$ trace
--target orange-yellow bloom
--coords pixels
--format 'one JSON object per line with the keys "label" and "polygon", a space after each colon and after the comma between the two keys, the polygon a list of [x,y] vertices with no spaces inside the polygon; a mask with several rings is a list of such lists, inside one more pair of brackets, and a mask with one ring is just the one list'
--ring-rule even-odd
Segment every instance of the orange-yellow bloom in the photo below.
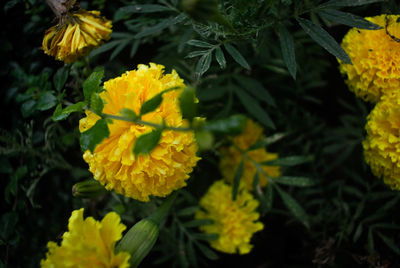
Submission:
{"label": "orange-yellow bloom", "polygon": [[[237,169],[243,158],[243,154],[237,149],[239,148],[243,151],[245,151],[252,145],[263,138],[263,129],[260,125],[249,119],[248,119],[242,133],[231,140],[234,145],[220,149],[221,155],[222,155],[219,166],[224,179],[228,182],[232,183]],[[244,161],[242,180],[245,184],[246,188],[249,190],[253,190],[253,180],[257,169],[253,162],[248,158]],[[278,154],[267,152],[265,148],[260,148],[246,152],[247,155],[256,162],[259,163],[271,160],[278,158]],[[280,177],[280,167],[276,166],[262,166],[262,168],[267,175],[272,178]],[[267,186],[268,180],[262,172],[259,172],[259,176],[260,186],[262,187]]]}
{"label": "orange-yellow bloom", "polygon": [[68,231],[63,234],[63,239],[60,246],[54,242],[48,242],[47,246],[49,251],[46,254],[46,258],[41,261],[41,267],[46,268],[51,268],[55,267],[60,268],[74,267],[89,268],[95,267],[116,268],[128,268],[129,264],[130,254],[126,252],[120,252],[116,254],[114,249],[116,242],[122,238],[122,233],[126,228],[125,224],[120,223],[120,216],[114,212],[108,213],[100,222],[91,217],[83,219],[83,208],[78,210],[73,211],[68,223]]}
{"label": "orange-yellow bloom", "polygon": [[[398,21],[400,15],[380,15],[380,16],[365,18],[368,20],[384,28],[377,30],[366,30],[353,28],[347,33],[342,42],[342,46],[350,58],[353,64],[347,64],[339,60],[340,65],[339,68],[341,73],[347,76],[346,82],[350,90],[360,97],[367,101],[373,102],[377,102],[382,95],[389,93],[400,88],[400,45],[399,40],[394,40],[400,37],[400,23]],[[387,24],[387,32],[385,27]]]}
{"label": "orange-yellow bloom", "polygon": [[112,22],[101,16],[99,11],[88,11],[81,9],[78,11],[68,13],[62,18],[60,23],[50,28],[46,32],[42,44],[42,48],[46,54],[54,57],[58,60],[68,63],[76,61],[79,57],[87,55],[92,49],[97,47],[110,38]]}
{"label": "orange-yellow bloom", "polygon": [[210,187],[205,195],[201,198],[200,203],[201,209],[196,212],[195,219],[211,219],[214,223],[201,226],[200,229],[206,233],[213,233],[219,235],[218,239],[210,241],[210,246],[222,252],[233,254],[237,253],[242,254],[246,254],[250,252],[252,248],[250,242],[251,238],[254,233],[263,229],[263,224],[258,221],[260,215],[255,211],[259,203],[243,186],[239,191],[236,200],[232,200],[232,186],[225,184],[223,180],[216,182]]}
{"label": "orange-yellow bloom", "polygon": [[[196,155],[197,147],[193,133],[167,130],[162,132],[162,136],[158,144],[153,151],[146,155],[135,156],[132,152],[133,146],[138,137],[153,130],[153,128],[147,125],[136,124],[129,122],[113,120],[113,124],[109,124],[110,136],[97,146],[92,154],[88,149],[83,156],[96,180],[100,181],[107,189],[143,201],[149,201],[149,195],[163,197],[175,190],[185,186],[191,172],[199,159]],[[157,94],[172,87],[184,87],[183,81],[174,70],[169,74],[163,74],[164,66],[150,63],[150,66],[138,65],[137,70],[128,71],[121,76],[110,80],[104,83],[105,91],[99,94],[105,103],[103,112],[107,114],[120,115],[121,109],[128,108],[139,114],[143,103]],[[159,124],[164,123],[169,126],[180,127],[187,126],[187,121],[183,120],[179,107],[178,99],[181,89],[164,93],[161,105],[155,111],[142,115],[142,120]],[[90,111],[86,111],[87,117],[80,120],[80,128],[82,132],[93,126],[99,117]]]}

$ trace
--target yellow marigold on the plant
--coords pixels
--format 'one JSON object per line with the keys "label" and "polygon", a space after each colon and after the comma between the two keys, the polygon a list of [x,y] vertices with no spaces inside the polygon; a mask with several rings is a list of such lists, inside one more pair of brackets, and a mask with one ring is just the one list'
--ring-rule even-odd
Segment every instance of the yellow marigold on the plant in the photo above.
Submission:
{"label": "yellow marigold on the plant", "polygon": [[120,223],[120,216],[114,212],[108,213],[100,222],[91,217],[83,218],[83,208],[78,210],[73,211],[68,223],[68,231],[63,234],[63,239],[60,246],[54,242],[48,242],[47,246],[49,251],[46,254],[46,258],[41,261],[41,267],[47,268],[60,267],[75,267],[90,268],[94,267],[125,268],[129,267],[130,254],[126,252],[115,253],[114,249],[116,242],[122,238],[122,233],[126,228],[125,224]]}
{"label": "yellow marigold on the plant", "polygon": [[367,118],[366,130],[367,134],[366,138],[363,142],[365,160],[369,164],[374,175],[384,180],[385,184],[389,185],[393,189],[400,190],[400,139],[399,135],[400,131],[400,91],[395,91],[390,94],[384,95],[379,103],[378,102]]}
{"label": "yellow marigold on the plant", "polygon": [[[219,166],[225,180],[232,183],[237,169],[244,155],[236,148],[236,146],[244,151],[261,139],[263,138],[263,129],[260,125],[249,119],[248,119],[242,133],[232,139],[233,145],[226,148],[222,148],[220,151],[222,155]],[[257,169],[253,162],[247,158],[244,163],[243,170],[242,180],[249,191],[253,189],[253,180]],[[259,163],[278,158],[278,153],[268,153],[264,147],[247,152],[247,155],[252,158],[255,162]],[[280,167],[276,166],[262,166],[262,168],[269,177],[275,178],[280,176]],[[260,186],[262,187],[266,186],[268,182],[268,178],[266,178],[262,172],[259,172],[259,176]]]}
{"label": "yellow marigold on the plant", "polygon": [[342,46],[350,58],[353,64],[346,64],[339,60],[340,66],[339,68],[341,73],[347,76],[346,82],[350,90],[360,97],[367,101],[377,102],[381,96],[387,93],[400,88],[400,45],[399,40],[394,40],[400,37],[400,25],[397,21],[400,17],[399,15],[380,15],[380,16],[365,18],[368,20],[384,28],[377,30],[366,30],[354,28],[347,33],[342,42]]}
{"label": "yellow marigold on the plant", "polygon": [[81,10],[69,12],[60,19],[60,23],[46,30],[42,45],[45,54],[55,57],[58,60],[68,63],[75,61],[80,57],[88,54],[92,49],[97,47],[102,44],[105,40],[109,40],[112,26],[112,22],[101,16],[99,11],[88,11],[81,9]]}
{"label": "yellow marigold on the plant", "polygon": [[204,225],[199,228],[206,233],[215,233],[219,235],[218,239],[210,241],[210,246],[222,252],[234,254],[235,253],[246,254],[250,252],[252,248],[250,242],[252,234],[263,229],[263,224],[258,221],[260,215],[255,211],[260,203],[243,187],[240,188],[236,200],[232,200],[232,186],[225,184],[223,180],[216,182],[210,187],[205,195],[201,198],[200,203],[201,209],[196,212],[195,219],[210,219],[214,222],[208,225]]}
{"label": "yellow marigold on the plant", "polygon": [[[88,150],[83,154],[84,159],[89,165],[89,169],[93,174],[95,179],[99,181],[109,190],[143,201],[149,201],[149,195],[164,197],[175,190],[185,186],[191,172],[199,159],[196,155],[197,145],[192,132],[170,131],[172,130],[163,131],[159,143],[154,150],[147,155],[135,156],[132,152],[133,145],[138,137],[153,130],[150,126],[117,120],[113,120],[113,123],[108,125],[111,135],[96,147],[93,154]],[[132,110],[139,114],[143,103],[162,91],[174,87],[184,87],[183,81],[174,70],[169,74],[163,74],[164,66],[150,63],[150,66],[139,64],[137,70],[129,71],[119,77],[110,80],[104,83],[105,91],[99,94],[105,103],[103,112],[107,114],[118,115],[122,109],[127,108]],[[187,121],[182,119],[178,99],[181,89],[170,91],[164,94],[162,103],[156,110],[142,116],[142,120],[159,124],[165,123],[167,125],[177,127],[187,127]],[[80,131],[83,132],[95,124],[99,117],[90,111],[86,111],[87,117],[80,120]]]}

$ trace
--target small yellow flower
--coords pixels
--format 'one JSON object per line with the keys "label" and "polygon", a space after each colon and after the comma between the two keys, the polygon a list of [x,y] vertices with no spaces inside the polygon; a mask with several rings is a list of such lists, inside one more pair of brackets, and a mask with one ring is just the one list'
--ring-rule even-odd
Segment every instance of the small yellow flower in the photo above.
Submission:
{"label": "small yellow flower", "polygon": [[239,254],[246,254],[250,252],[252,248],[250,242],[252,234],[263,229],[263,224],[258,221],[260,215],[255,211],[259,203],[243,186],[239,191],[236,200],[232,200],[232,188],[221,180],[216,182],[210,187],[205,195],[200,199],[200,205],[202,209],[197,211],[195,215],[195,219],[210,219],[214,222],[208,225],[204,225],[199,228],[206,233],[214,233],[219,235],[218,239],[210,241],[210,246],[222,252],[233,254],[239,252]]}
{"label": "small yellow flower", "polygon": [[381,101],[377,103],[375,107],[367,118],[366,130],[367,134],[366,139],[363,141],[364,155],[366,161],[370,166],[373,174],[378,177],[383,179],[385,184],[389,185],[393,189],[400,190],[400,139],[399,135],[400,131],[400,91],[396,91],[382,97]]}
{"label": "small yellow flower", "polygon": [[[346,82],[350,90],[354,92],[357,96],[371,102],[377,102],[382,95],[400,88],[400,43],[393,38],[400,38],[400,25],[397,21],[400,17],[400,15],[380,15],[380,16],[365,18],[368,20],[384,28],[377,30],[365,30],[353,28],[347,33],[342,42],[342,46],[350,58],[353,64],[347,64],[339,60],[340,65],[339,68],[341,73],[347,76]],[[385,25],[388,25],[387,30],[389,34],[386,32]]]}
{"label": "small yellow flower", "polygon": [[42,45],[45,54],[55,57],[58,60],[68,63],[76,61],[79,57],[87,55],[92,49],[97,47],[110,38],[112,22],[101,16],[99,11],[88,11],[81,9],[79,11],[71,12],[62,17],[60,23],[48,29],[45,33]]}
{"label": "small yellow flower", "polygon": [[126,252],[115,253],[114,249],[116,242],[122,238],[122,233],[126,228],[125,224],[120,223],[120,216],[114,212],[108,213],[100,222],[91,217],[83,219],[83,208],[78,210],[73,211],[68,223],[68,231],[63,234],[63,239],[60,246],[53,242],[49,242],[47,246],[49,250],[46,254],[46,258],[41,261],[41,267],[45,268],[60,267],[73,267],[90,268],[94,267],[125,268],[129,267],[130,254]]}
{"label": "small yellow flower", "polygon": [[[228,182],[232,183],[237,169],[243,158],[243,154],[236,148],[236,146],[243,151],[247,150],[252,145],[263,138],[263,130],[261,126],[248,118],[243,133],[233,138],[232,142],[234,145],[220,149],[222,155],[219,166],[224,179]],[[251,160],[247,158],[244,163],[243,170],[243,174],[241,179],[245,184],[246,188],[249,190],[253,190],[253,181],[257,168]],[[277,153],[268,153],[265,148],[260,148],[245,153],[256,162],[259,163],[279,158]],[[262,168],[269,177],[275,178],[280,176],[280,167],[276,166],[262,166]],[[267,185],[268,179],[260,171],[259,173],[260,186],[263,187]]]}
{"label": "small yellow flower", "polygon": [[[113,119],[113,124],[109,124],[110,136],[96,147],[93,154],[88,150],[83,154],[84,159],[89,165],[89,169],[93,174],[95,179],[101,182],[108,189],[141,201],[149,201],[149,195],[164,197],[173,191],[185,186],[191,172],[199,159],[196,155],[197,147],[193,132],[163,131],[161,139],[155,149],[147,155],[135,156],[132,152],[133,145],[139,136],[152,131],[152,127]],[[99,94],[105,103],[103,113],[118,115],[123,108],[131,109],[138,115],[143,103],[157,94],[172,87],[184,87],[183,81],[174,70],[169,74],[163,74],[164,66],[150,63],[150,66],[138,65],[138,69],[127,72],[121,76],[110,80],[104,83],[105,91]],[[142,116],[142,120],[159,124],[163,122],[167,125],[177,127],[187,126],[187,120],[183,120],[179,107],[178,99],[181,89],[164,93],[161,105],[154,111]],[[80,131],[83,132],[95,124],[99,117],[90,111],[86,111],[87,117],[80,120]]]}

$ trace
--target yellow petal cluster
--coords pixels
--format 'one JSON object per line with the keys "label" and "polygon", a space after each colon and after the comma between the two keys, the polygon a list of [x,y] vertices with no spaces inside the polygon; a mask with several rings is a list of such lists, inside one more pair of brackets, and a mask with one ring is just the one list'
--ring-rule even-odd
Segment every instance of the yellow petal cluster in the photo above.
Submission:
{"label": "yellow petal cluster", "polygon": [[[367,101],[376,102],[385,94],[400,88],[400,45],[399,40],[395,41],[395,38],[400,38],[400,23],[396,21],[400,18],[400,15],[380,15],[380,16],[365,18],[368,20],[382,27],[380,30],[365,30],[353,28],[347,33],[342,42],[342,46],[352,61],[352,65],[339,61],[340,65],[339,68],[341,73],[347,76],[346,82],[350,90],[354,92],[357,96]],[[385,27],[387,24],[387,32]]]}
{"label": "yellow petal cluster", "polygon": [[46,30],[42,45],[45,54],[55,57],[58,60],[68,63],[76,61],[79,57],[87,55],[92,49],[97,47],[110,38],[112,22],[101,16],[99,11],[88,11],[81,9],[78,11],[69,13],[62,18],[59,24]]}
{"label": "yellow petal cluster", "polygon": [[389,185],[393,189],[400,190],[400,91],[396,91],[382,97],[381,101],[377,103],[375,107],[367,118],[366,130],[367,134],[366,138],[363,142],[364,153],[365,161],[369,164],[374,175],[384,180],[385,184]]}
{"label": "yellow petal cluster", "polygon": [[[243,151],[247,150],[252,145],[263,138],[263,129],[261,126],[250,119],[248,119],[242,133],[232,139],[233,145],[221,149],[220,152],[222,156],[219,165],[223,178],[228,182],[232,183],[237,169],[243,158],[243,154],[236,148],[236,146]],[[246,157],[243,168],[243,174],[241,179],[245,184],[246,188],[249,190],[253,190],[253,180],[257,169],[253,162],[248,158]],[[259,163],[278,158],[278,154],[267,152],[265,148],[260,148],[247,152],[247,155],[256,162]],[[280,167],[276,166],[262,166],[262,168],[269,177],[275,178],[280,176]],[[260,186],[262,187],[266,186],[268,182],[268,178],[266,178],[262,172],[259,172],[259,176]]]}
{"label": "yellow petal cluster", "polygon": [[73,211],[68,223],[68,231],[63,234],[63,239],[60,246],[54,242],[49,242],[47,246],[49,251],[46,254],[46,258],[41,261],[41,268],[61,268],[65,267],[95,268],[93,267],[125,268],[129,268],[129,262],[130,254],[126,252],[115,253],[114,249],[116,242],[122,238],[122,233],[126,228],[125,224],[120,223],[120,216],[114,212],[108,213],[100,222],[91,217],[83,219],[83,208],[78,210]]}
{"label": "yellow petal cluster", "polygon": [[258,221],[260,215],[255,211],[259,203],[243,186],[240,190],[236,200],[232,200],[232,187],[224,183],[224,181],[220,180],[215,182],[208,190],[206,194],[201,198],[200,202],[201,210],[198,210],[195,215],[195,219],[210,219],[214,222],[208,225],[204,225],[199,228],[206,233],[215,233],[219,235],[218,239],[210,241],[210,246],[222,252],[233,254],[237,253],[242,254],[246,254],[250,252],[252,248],[250,242],[252,234],[263,229],[263,224]]}
{"label": "yellow petal cluster", "polygon": [[[106,188],[141,201],[149,201],[149,195],[163,197],[175,190],[185,186],[191,172],[199,159],[196,155],[197,147],[193,132],[169,131],[163,131],[159,143],[154,150],[147,155],[135,156],[132,152],[133,145],[138,137],[153,130],[150,126],[117,120],[113,120],[113,124],[109,124],[110,136],[97,146],[92,154],[88,149],[83,156],[96,180],[100,181]],[[183,81],[174,70],[169,74],[163,74],[164,66],[152,63],[148,65],[138,65],[137,70],[128,71],[119,77],[110,80],[104,83],[105,91],[99,94],[105,103],[103,113],[115,115],[120,115],[120,111],[125,108],[131,109],[138,114],[143,103],[162,91],[174,87],[184,87]],[[181,89],[170,91],[164,94],[162,103],[156,110],[142,116],[142,120],[159,124],[163,122],[167,125],[177,127],[187,126],[187,121],[183,120],[179,107],[178,99]],[[83,132],[95,124],[99,117],[92,112],[86,111],[87,117],[80,120],[80,131]]]}

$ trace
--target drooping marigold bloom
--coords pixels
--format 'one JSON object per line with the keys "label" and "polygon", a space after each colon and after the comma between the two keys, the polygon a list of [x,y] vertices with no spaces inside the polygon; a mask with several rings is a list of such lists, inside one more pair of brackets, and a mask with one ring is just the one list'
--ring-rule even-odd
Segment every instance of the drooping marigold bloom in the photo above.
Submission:
{"label": "drooping marigold bloom", "polygon": [[[149,195],[163,197],[175,190],[185,186],[189,175],[200,158],[196,156],[197,146],[193,132],[186,132],[166,130],[162,132],[162,136],[158,144],[153,151],[146,155],[135,156],[132,151],[135,142],[138,137],[153,130],[150,126],[117,120],[113,120],[113,124],[108,124],[110,136],[102,141],[95,149],[93,154],[88,150],[83,154],[84,159],[89,165],[89,169],[93,174],[95,179],[101,182],[108,189],[141,201],[149,201]],[[143,103],[164,90],[175,87],[184,87],[183,81],[174,70],[169,74],[163,74],[164,66],[150,63],[150,66],[138,65],[137,70],[129,71],[119,77],[110,80],[104,83],[105,91],[99,94],[105,103],[103,113],[115,115],[119,115],[122,108],[128,108],[139,114]],[[159,124],[164,123],[169,126],[180,127],[188,126],[187,120],[182,119],[178,98],[182,89],[169,91],[163,94],[163,100],[160,106],[154,111],[142,116],[142,120]],[[86,111],[87,117],[80,120],[80,131],[82,132],[93,126],[99,117],[90,111]]]}
{"label": "drooping marigold bloom", "polygon": [[[243,154],[237,149],[239,148],[243,151],[245,151],[252,145],[263,138],[263,129],[261,126],[250,119],[248,119],[242,133],[232,139],[233,145],[221,149],[220,151],[222,155],[219,165],[220,170],[223,176],[226,181],[232,183],[237,169],[243,158]],[[241,178],[248,190],[253,190],[253,180],[257,169],[253,162],[248,158],[246,157],[243,168],[243,173]],[[278,153],[268,153],[265,148],[260,148],[246,152],[246,154],[256,162],[260,163],[278,158]],[[269,177],[275,178],[280,176],[280,167],[276,166],[262,166],[262,168]],[[267,185],[268,180],[262,172],[259,172],[259,178],[260,186],[263,187]]]}
{"label": "drooping marigold bloom", "polygon": [[383,179],[385,184],[389,185],[393,189],[400,190],[400,140],[399,136],[400,130],[400,91],[395,91],[382,97],[381,99],[376,105],[367,118],[366,130],[367,134],[366,138],[363,142],[364,154],[365,159],[371,168],[373,174],[378,177]]}
{"label": "drooping marigold bloom", "polygon": [[46,30],[42,45],[45,54],[55,57],[58,60],[68,63],[76,61],[79,57],[87,55],[92,49],[97,47],[105,41],[110,39],[111,30],[112,26],[112,22],[101,16],[99,11],[88,11],[81,9],[81,10],[69,12],[61,18],[60,23]]}
{"label": "drooping marigold bloom", "polygon": [[75,267],[90,268],[94,267],[125,268],[129,267],[130,254],[126,252],[115,253],[114,249],[116,242],[122,238],[122,233],[126,228],[125,224],[120,223],[120,217],[117,213],[113,212],[108,213],[100,222],[91,217],[83,218],[83,208],[78,210],[73,211],[68,223],[68,231],[63,234],[63,239],[60,246],[54,242],[48,242],[47,246],[49,251],[46,254],[46,258],[41,261],[41,267],[45,268],[62,267]]}
{"label": "drooping marigold bloom", "polygon": [[392,91],[400,89],[400,40],[395,40],[400,38],[400,23],[396,21],[400,18],[400,15],[380,15],[380,16],[365,18],[368,20],[384,28],[377,30],[366,30],[353,28],[347,33],[342,42],[342,46],[352,61],[352,65],[339,61],[340,65],[339,68],[341,73],[347,76],[346,82],[350,90],[354,92],[357,96],[367,101],[373,102],[377,102],[381,96]]}
{"label": "drooping marigold bloom", "polygon": [[215,233],[219,235],[218,239],[210,241],[210,246],[222,252],[233,254],[239,252],[239,254],[246,254],[250,252],[252,248],[250,242],[252,234],[263,229],[263,224],[258,221],[260,215],[255,211],[259,203],[244,187],[240,187],[236,200],[232,200],[232,186],[225,184],[223,180],[215,182],[208,190],[206,194],[201,198],[200,203],[201,209],[196,212],[195,219],[210,219],[214,222],[208,225],[204,225],[199,228],[206,233]]}

